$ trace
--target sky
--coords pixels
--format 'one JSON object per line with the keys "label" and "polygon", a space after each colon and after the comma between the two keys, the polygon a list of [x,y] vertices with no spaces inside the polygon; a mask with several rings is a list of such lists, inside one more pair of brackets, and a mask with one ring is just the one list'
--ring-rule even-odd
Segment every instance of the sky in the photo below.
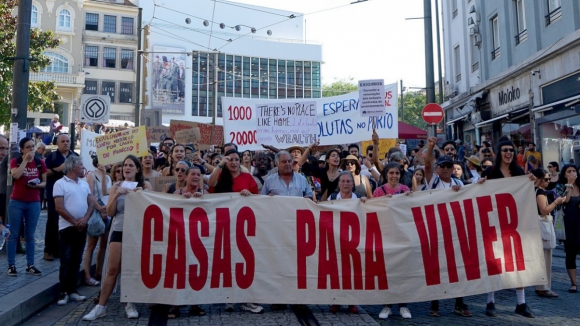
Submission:
{"label": "sky", "polygon": [[[414,20],[405,20],[405,18],[423,17],[423,0],[372,0],[350,5],[354,0],[235,0],[236,2],[304,13],[306,36],[307,41],[314,41],[323,45],[323,55],[322,76],[324,85],[337,80],[348,80],[352,77],[354,82],[365,79],[384,79],[386,83],[398,82],[402,79],[405,87],[425,87],[424,24],[422,19]],[[338,7],[341,7],[317,13],[312,12]],[[437,65],[435,61],[435,80],[437,80]],[[432,45],[436,51],[436,42]]]}

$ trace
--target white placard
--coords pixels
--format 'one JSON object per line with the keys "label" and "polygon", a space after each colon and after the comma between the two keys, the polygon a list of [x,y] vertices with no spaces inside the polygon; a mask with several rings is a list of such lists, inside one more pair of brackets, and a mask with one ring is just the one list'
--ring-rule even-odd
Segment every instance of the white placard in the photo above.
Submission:
{"label": "white placard", "polygon": [[83,165],[87,171],[94,171],[96,168],[92,165],[93,160],[91,156],[96,155],[96,148],[95,137],[100,136],[100,134],[95,133],[88,130],[83,130],[81,134],[81,152],[80,154],[82,159]]}
{"label": "white placard", "polygon": [[109,122],[110,108],[110,96],[106,95],[99,95],[85,94],[81,96],[80,122],[84,122],[105,124]]}
{"label": "white placard", "polygon": [[10,126],[10,143],[17,143],[19,142],[18,123],[11,123]]}
{"label": "white placard", "polygon": [[380,79],[375,80],[362,80],[358,82],[359,90],[359,110],[362,117],[377,117],[382,116],[386,113],[384,80]]}
{"label": "white placard", "polygon": [[315,141],[318,133],[316,101],[298,103],[294,102],[280,103],[266,103],[257,105],[257,141],[261,144],[267,144],[282,148],[298,145],[307,146]]}

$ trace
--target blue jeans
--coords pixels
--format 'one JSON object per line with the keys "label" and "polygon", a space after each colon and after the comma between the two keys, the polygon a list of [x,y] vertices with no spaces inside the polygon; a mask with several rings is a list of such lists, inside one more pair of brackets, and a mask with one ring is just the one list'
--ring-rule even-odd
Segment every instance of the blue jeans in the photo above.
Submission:
{"label": "blue jeans", "polygon": [[7,258],[9,266],[15,266],[16,245],[19,240],[20,229],[23,218],[25,230],[24,235],[26,239],[26,250],[27,266],[34,265],[35,239],[35,232],[40,212],[40,202],[27,202],[11,199],[8,206],[8,213],[10,228],[10,235],[7,241]]}

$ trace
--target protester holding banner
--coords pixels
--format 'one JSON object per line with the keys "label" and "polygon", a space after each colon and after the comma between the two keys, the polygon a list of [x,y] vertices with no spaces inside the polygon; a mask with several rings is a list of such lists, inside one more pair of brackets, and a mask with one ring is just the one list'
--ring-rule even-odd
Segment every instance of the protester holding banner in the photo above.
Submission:
{"label": "protester holding banner", "polygon": [[266,178],[268,176],[269,168],[270,167],[268,158],[266,154],[262,152],[258,152],[254,157],[255,163],[255,167],[253,176],[258,186],[259,193],[261,191],[263,186]]}
{"label": "protester holding banner", "polygon": [[425,172],[423,168],[417,168],[414,170],[413,177],[413,182],[412,191],[417,191],[422,188],[424,184]]}
{"label": "protester holding banner", "polygon": [[[550,176],[547,171],[540,169],[535,169],[530,172],[537,178],[535,183],[536,197],[536,201],[538,209],[538,215],[541,220],[545,220],[543,223],[553,224],[553,218],[550,212],[565,201],[566,197],[559,197],[551,203],[549,203],[546,194],[546,188],[550,181]],[[544,245],[543,252],[544,250],[544,257],[546,270],[547,280],[548,281],[547,285],[540,285],[536,286],[535,291],[538,296],[542,297],[555,298],[559,295],[551,290],[552,251],[552,250]]]}
{"label": "protester holding banner", "polygon": [[[515,146],[509,139],[503,139],[498,144],[498,151],[499,155],[496,156],[494,166],[487,168],[482,174],[482,179],[478,180],[481,184],[487,179],[497,179],[525,175],[522,169],[517,163],[515,159]],[[517,304],[515,312],[525,317],[531,318],[535,318],[535,315],[526,303],[525,298],[525,293],[524,288],[516,288]],[[486,315],[493,317],[497,316],[497,312],[495,306],[494,292],[488,293],[486,309]],[[530,179],[535,181],[535,177],[530,174]]]}
{"label": "protester holding banner", "polygon": [[360,174],[361,170],[361,166],[357,157],[353,155],[348,155],[347,157],[341,160],[341,170],[349,172],[352,174],[354,182],[354,192],[359,198],[362,197],[372,198],[372,189],[368,178]]}
{"label": "protester holding banner", "polygon": [[568,291],[575,294],[578,291],[577,282],[576,260],[577,254],[580,249],[580,195],[580,180],[578,177],[578,170],[576,166],[572,164],[567,164],[562,167],[559,180],[556,186],[556,194],[560,197],[565,197],[563,209],[564,217],[565,233],[566,239],[564,240],[566,269],[571,282],[571,285]]}
{"label": "protester holding banner", "polygon": [[173,170],[176,177],[176,181],[170,184],[166,184],[163,192],[171,194],[181,194],[181,189],[186,186],[186,173],[191,166],[190,162],[184,161],[179,161],[175,166]]}
{"label": "protester holding banner", "polygon": [[161,176],[161,172],[154,170],[154,157],[155,157],[154,153],[150,150],[149,150],[146,156],[145,156],[141,158],[141,162],[143,167],[143,176],[146,181],[149,181],[149,179]]}
{"label": "protester holding banner", "polygon": [[312,148],[318,144],[317,142],[307,147],[298,164],[302,167],[302,171],[306,175],[311,175],[321,179],[321,194],[322,192],[321,200],[325,202],[331,193],[335,192],[338,186],[338,175],[340,172],[339,166],[340,162],[340,152],[336,149],[329,150],[326,154],[326,165],[324,168],[320,168],[317,164],[306,163],[308,155],[312,152]]}
{"label": "protester holding banner", "polygon": [[168,162],[166,166],[163,170],[162,172],[162,176],[173,176],[173,171],[177,162],[179,162],[185,159],[185,145],[181,144],[175,144],[171,149],[171,150]]}
{"label": "protester holding banner", "polygon": [[[108,238],[108,229],[107,227],[105,233],[99,237],[95,237],[87,234],[87,240],[86,249],[84,255],[84,261],[85,283],[90,286],[98,286],[100,283]],[[98,163],[98,157],[94,156],[93,161],[93,165],[96,169],[87,175],[86,180],[92,195],[96,199],[98,205],[94,208],[100,211],[106,216],[106,207],[108,200],[109,189],[112,185],[111,178],[107,175],[105,166]],[[91,277],[91,266],[93,253],[98,241],[99,242],[95,274],[95,278]]]}
{"label": "protester holding banner", "polygon": [[204,194],[209,193],[203,189],[203,179],[201,171],[199,167],[194,165],[187,170],[186,175],[186,186],[181,189],[180,195],[182,195],[186,198],[192,198],[190,197],[199,198]]}
{"label": "protester holding banner", "polygon": [[[113,217],[111,228],[112,233],[110,237],[108,265],[105,277],[99,298],[99,304],[94,307],[89,314],[85,315],[82,319],[89,321],[106,316],[106,304],[115,286],[118,275],[121,269],[121,263],[123,228],[125,204],[125,196],[129,191],[152,190],[151,184],[143,179],[142,168],[139,159],[132,155],[128,155],[125,159],[122,166],[122,175],[123,181],[115,183],[112,188],[107,207],[107,215]],[[138,318],[139,315],[133,303],[127,303],[125,310],[128,318]]]}
{"label": "protester holding banner", "polygon": [[440,189],[451,188],[458,191],[464,184],[459,180],[455,178],[452,178],[453,160],[451,156],[444,155],[439,157],[436,162],[434,171],[433,160],[434,149],[437,140],[436,137],[429,137],[428,142],[427,151],[425,155],[425,181],[423,190],[432,189]]}

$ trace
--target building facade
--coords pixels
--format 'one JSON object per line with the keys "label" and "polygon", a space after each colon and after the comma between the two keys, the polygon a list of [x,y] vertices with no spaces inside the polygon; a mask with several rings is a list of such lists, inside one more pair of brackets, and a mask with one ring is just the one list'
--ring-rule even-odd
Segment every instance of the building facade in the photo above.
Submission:
{"label": "building facade", "polygon": [[469,142],[485,140],[497,143],[500,137],[507,136],[517,144],[534,141],[543,153],[544,167],[548,161],[567,162],[574,157],[573,141],[580,136],[576,134],[580,121],[576,112],[577,101],[580,96],[580,13],[580,3],[576,1],[552,0],[454,0],[443,2],[442,12],[444,31],[446,94],[443,106],[446,112],[448,138],[458,138]]}
{"label": "building facade", "polygon": [[320,45],[307,42],[304,38],[304,21],[299,13],[223,1],[217,2],[196,2],[195,8],[181,7],[182,1],[170,0],[156,4],[151,0],[142,0],[138,3],[143,9],[144,34],[145,44],[142,87],[142,109],[162,108],[163,123],[168,124],[171,119],[223,124],[223,112],[229,108],[222,108],[221,97],[260,98],[321,98],[321,77],[322,49]]}

